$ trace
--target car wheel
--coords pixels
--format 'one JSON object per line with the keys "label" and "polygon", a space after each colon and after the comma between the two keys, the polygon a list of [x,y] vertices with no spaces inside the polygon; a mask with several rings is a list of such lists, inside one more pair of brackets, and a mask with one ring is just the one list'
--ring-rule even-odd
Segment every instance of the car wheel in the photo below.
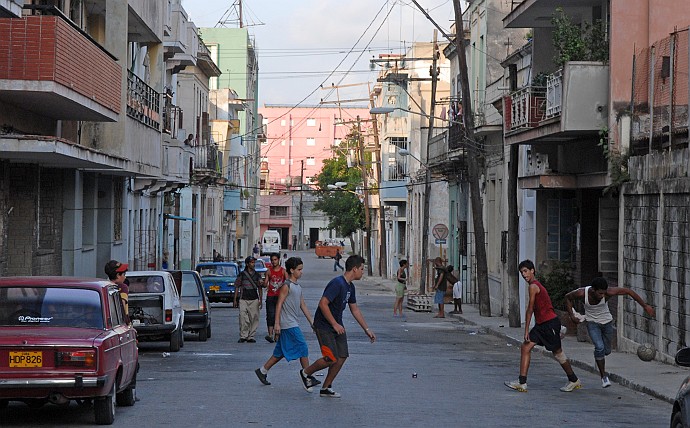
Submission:
{"label": "car wheel", "polygon": [[207,338],[211,338],[211,325],[209,324],[206,329],[207,333]]}
{"label": "car wheel", "polygon": [[174,331],[176,332],[171,333],[170,338],[170,352],[178,352],[180,349],[180,337],[179,330]]}
{"label": "car wheel", "polygon": [[0,400],[0,409],[4,409],[8,407],[9,400]]}
{"label": "car wheel", "polygon": [[115,381],[109,394],[104,397],[99,397],[94,400],[94,406],[95,422],[100,425],[110,425],[114,422],[116,398],[115,389]]}
{"label": "car wheel", "polygon": [[208,339],[208,332],[207,328],[203,328],[199,330],[199,341],[204,342],[206,342]]}
{"label": "car wheel", "polygon": [[184,346],[184,332],[180,327],[179,331],[180,337],[180,348],[183,348]]}
{"label": "car wheel", "polygon": [[670,427],[673,428],[683,428],[684,426],[682,419],[682,415],[680,411],[675,411],[672,415]]}
{"label": "car wheel", "polygon": [[126,389],[121,392],[116,394],[116,402],[118,406],[124,406],[128,407],[134,405],[136,401],[136,371],[130,383]]}

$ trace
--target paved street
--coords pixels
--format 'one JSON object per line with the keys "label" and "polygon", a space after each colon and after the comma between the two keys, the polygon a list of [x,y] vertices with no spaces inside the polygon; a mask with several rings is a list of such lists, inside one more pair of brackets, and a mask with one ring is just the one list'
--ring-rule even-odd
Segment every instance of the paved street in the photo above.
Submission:
{"label": "paved street", "polygon": [[[624,427],[668,427],[672,405],[616,384],[606,390],[601,388],[598,376],[582,370],[576,370],[586,387],[572,393],[562,393],[557,389],[567,381],[555,360],[533,352],[528,393],[517,393],[506,388],[502,382],[516,378],[518,370],[519,349],[507,341],[453,318],[433,319],[432,314],[408,312],[408,323],[392,318],[393,293],[365,279],[357,284],[357,295],[360,307],[379,340],[372,345],[349,314],[344,317],[352,354],[332,387],[343,395],[340,399],[320,398],[317,392],[309,394],[302,389],[298,376],[299,362],[280,363],[268,373],[272,386],[262,386],[252,372],[270,356],[273,346],[264,340],[265,328],[263,313],[256,344],[238,344],[237,311],[224,304],[213,305],[213,337],[206,343],[197,342],[193,335],[187,335],[184,349],[163,358],[165,347],[154,344],[142,344],[138,391],[140,401],[132,408],[117,408],[115,427],[147,426],[208,427],[243,426],[396,426],[400,427],[430,425],[468,427],[521,426]],[[68,410],[49,405],[35,411],[20,403],[11,403],[8,409],[0,410],[1,426],[90,426],[93,422],[92,411],[72,404]],[[327,280],[333,275],[331,259],[319,260],[309,252],[304,252],[305,272],[302,282],[308,306],[313,310]],[[318,355],[315,336],[307,329],[303,326],[313,358]]]}

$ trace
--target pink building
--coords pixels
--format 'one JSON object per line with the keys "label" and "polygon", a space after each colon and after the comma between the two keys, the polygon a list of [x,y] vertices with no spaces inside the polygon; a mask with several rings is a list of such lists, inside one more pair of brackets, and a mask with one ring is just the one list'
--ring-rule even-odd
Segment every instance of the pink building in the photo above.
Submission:
{"label": "pink building", "polygon": [[266,229],[280,230],[283,249],[291,248],[298,242],[302,245],[306,244],[308,238],[311,243],[328,236],[325,230],[328,221],[321,215],[313,215],[310,208],[311,194],[305,193],[302,197],[302,227],[300,227],[299,192],[294,192],[287,196],[286,191],[295,186],[299,189],[302,176],[306,190],[312,182],[313,177],[321,171],[323,160],[333,157],[333,147],[337,147],[356,121],[358,116],[363,120],[369,120],[369,108],[335,107],[316,106],[295,108],[285,105],[266,105],[258,110],[264,119],[266,138],[261,147],[261,201],[260,230],[262,235]]}

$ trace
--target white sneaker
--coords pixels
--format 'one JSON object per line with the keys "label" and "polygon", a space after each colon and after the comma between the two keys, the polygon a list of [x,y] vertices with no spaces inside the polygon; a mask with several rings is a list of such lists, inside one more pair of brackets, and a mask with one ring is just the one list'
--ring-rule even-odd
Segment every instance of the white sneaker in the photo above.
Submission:
{"label": "white sneaker", "polygon": [[579,379],[577,381],[573,382],[568,382],[565,386],[560,388],[560,391],[565,392],[571,392],[576,389],[581,389],[582,385]]}
{"label": "white sneaker", "polygon": [[527,392],[527,384],[525,383],[520,383],[519,380],[514,380],[516,381],[512,381],[508,382],[508,381],[504,382],[505,385],[510,388],[520,392]]}
{"label": "white sneaker", "polygon": [[611,386],[611,382],[610,382],[608,377],[607,376],[603,376],[605,377],[602,377],[602,388],[606,388]]}

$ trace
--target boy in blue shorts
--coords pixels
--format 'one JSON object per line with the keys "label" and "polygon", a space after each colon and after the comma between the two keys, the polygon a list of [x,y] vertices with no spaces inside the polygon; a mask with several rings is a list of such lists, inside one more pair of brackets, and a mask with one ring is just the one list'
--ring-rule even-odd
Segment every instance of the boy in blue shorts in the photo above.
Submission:
{"label": "boy in blue shorts", "polygon": [[[288,279],[280,289],[275,314],[274,334],[277,339],[273,354],[263,366],[255,370],[256,375],[265,386],[271,384],[267,379],[268,370],[284,358],[288,361],[299,359],[303,369],[309,366],[308,353],[308,346],[299,326],[298,315],[300,310],[308,320],[311,327],[314,328],[314,324],[303,298],[301,286],[296,282],[301,278],[303,270],[303,263],[300,257],[291,257],[285,263]],[[311,392],[311,387],[321,383],[316,379],[310,376],[309,380],[310,386],[306,391]]]}

